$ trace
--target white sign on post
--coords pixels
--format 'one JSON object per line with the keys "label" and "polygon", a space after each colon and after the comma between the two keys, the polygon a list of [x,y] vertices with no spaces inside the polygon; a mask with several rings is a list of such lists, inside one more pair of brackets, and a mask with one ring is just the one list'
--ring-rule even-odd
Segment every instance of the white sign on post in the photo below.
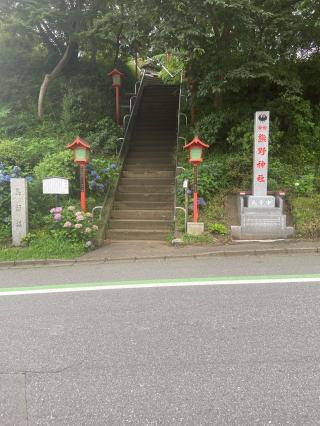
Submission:
{"label": "white sign on post", "polygon": [[269,136],[269,125],[270,111],[261,111],[255,113],[254,144],[254,150],[253,177],[253,196],[267,197],[268,166],[268,158]]}
{"label": "white sign on post", "polygon": [[64,195],[68,195],[69,193],[69,181],[67,178],[53,177],[51,178],[47,178],[43,179],[43,194]]}
{"label": "white sign on post", "polygon": [[23,238],[27,235],[28,231],[28,191],[27,182],[25,178],[11,178],[10,182],[11,194],[11,207],[12,229],[12,244],[15,246],[19,246]]}

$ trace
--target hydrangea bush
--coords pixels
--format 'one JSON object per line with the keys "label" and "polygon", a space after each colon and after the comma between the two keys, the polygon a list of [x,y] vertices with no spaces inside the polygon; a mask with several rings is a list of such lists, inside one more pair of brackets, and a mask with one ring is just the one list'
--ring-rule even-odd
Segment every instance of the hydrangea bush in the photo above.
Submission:
{"label": "hydrangea bush", "polygon": [[72,242],[82,242],[87,250],[94,248],[94,239],[98,230],[98,226],[93,221],[93,217],[92,213],[85,213],[77,210],[75,206],[69,206],[67,207],[55,207],[50,210],[50,215],[48,219],[48,225],[51,229],[52,234],[57,233],[62,234]]}
{"label": "hydrangea bush", "polygon": [[107,166],[100,160],[96,160],[91,163],[87,164],[88,180],[88,186],[91,191],[105,192],[108,188],[114,181],[119,172],[116,162],[110,162]]}

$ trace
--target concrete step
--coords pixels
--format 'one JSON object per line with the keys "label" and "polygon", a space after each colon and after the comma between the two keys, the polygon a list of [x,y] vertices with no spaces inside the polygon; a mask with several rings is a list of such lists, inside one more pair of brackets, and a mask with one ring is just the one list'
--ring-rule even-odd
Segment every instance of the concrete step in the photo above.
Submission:
{"label": "concrete step", "polygon": [[169,137],[175,134],[175,130],[177,130],[173,127],[174,128],[166,129],[157,129],[151,128],[147,130],[146,129],[136,128],[134,129],[134,133],[135,135],[139,134],[143,134],[144,137],[154,137],[154,136],[159,138],[159,137],[163,139],[164,138]]}
{"label": "concrete step", "polygon": [[134,138],[130,146],[132,150],[139,151],[153,151],[166,152],[175,148],[176,146],[176,140],[172,138],[173,139],[165,140],[161,139],[156,141],[149,138],[140,139],[136,138]]}
{"label": "concrete step", "polygon": [[140,165],[135,163],[133,164],[125,164],[124,170],[127,171],[133,171],[137,173],[153,172],[160,171],[174,171],[175,169],[174,165],[155,164],[151,165],[150,164]]}
{"label": "concrete step", "polygon": [[162,160],[166,160],[169,156],[169,158],[172,157],[173,152],[168,153],[167,151],[151,151],[153,152],[145,151],[137,151],[135,152],[129,151],[126,160],[138,160],[143,158],[143,159],[152,161],[161,159]]}
{"label": "concrete step", "polygon": [[157,210],[161,211],[166,210],[173,211],[173,202],[171,201],[161,201],[163,202],[155,201],[115,201],[114,204],[114,209],[117,210],[145,210],[143,211],[150,210]]}
{"label": "concrete step", "polygon": [[139,210],[113,210],[111,214],[111,219],[118,219],[141,220],[168,220],[173,221],[173,213],[172,209],[170,210],[153,210],[149,209],[145,210]]}
{"label": "concrete step", "polygon": [[169,230],[173,222],[169,220],[141,220],[119,219],[111,219],[109,222],[109,229],[136,229],[143,230],[147,229],[158,230]]}
{"label": "concrete step", "polygon": [[140,170],[136,171],[131,171],[123,170],[121,175],[125,178],[136,179],[143,179],[168,178],[174,178],[175,174],[174,171],[146,171],[144,172]]}
{"label": "concrete step", "polygon": [[153,178],[135,178],[129,177],[131,178],[121,176],[120,181],[120,185],[123,186],[141,186],[146,185],[159,186],[157,185],[164,186],[170,186],[174,185],[174,180],[171,176],[171,178],[157,178],[159,177]]}
{"label": "concrete step", "polygon": [[167,230],[145,230],[123,229],[119,229],[117,230],[109,230],[107,234],[108,239],[113,241],[132,240],[153,240],[163,241],[167,238],[168,232]]}
{"label": "concrete step", "polygon": [[118,187],[118,192],[121,193],[139,193],[153,194],[158,193],[165,194],[169,194],[173,193],[174,187],[173,185],[150,185],[145,182],[143,183],[145,184],[137,185],[121,185],[121,183]]}
{"label": "concrete step", "polygon": [[145,202],[143,203],[152,202],[162,202],[173,203],[174,198],[174,194],[172,193],[169,194],[167,193],[126,193],[117,192],[116,195],[116,201],[128,201]]}
{"label": "concrete step", "polygon": [[170,157],[170,156],[164,159],[158,158],[151,159],[149,158],[144,158],[143,156],[135,159],[130,158],[126,160],[126,165],[130,165],[145,166],[147,163],[150,167],[162,165],[166,167],[172,165],[174,162],[174,158]]}
{"label": "concrete step", "polygon": [[153,145],[149,143],[142,144],[137,142],[135,145],[133,143],[130,149],[129,154],[132,153],[137,153],[142,154],[140,153],[152,154],[156,155],[157,153],[162,154],[173,152],[175,152],[176,146],[175,144],[171,143],[167,145],[160,145],[162,144],[157,145]]}

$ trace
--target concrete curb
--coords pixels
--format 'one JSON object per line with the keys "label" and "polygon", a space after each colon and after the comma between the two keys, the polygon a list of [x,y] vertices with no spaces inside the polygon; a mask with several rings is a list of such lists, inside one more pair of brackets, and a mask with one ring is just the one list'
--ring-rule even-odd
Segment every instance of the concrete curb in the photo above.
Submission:
{"label": "concrete curb", "polygon": [[174,259],[180,259],[193,258],[193,259],[209,257],[218,257],[247,256],[252,255],[256,256],[272,254],[270,255],[295,254],[320,253],[320,247],[303,247],[299,248],[279,248],[259,249],[229,250],[210,251],[201,253],[179,254],[168,255],[142,256],[137,257],[133,256],[112,258],[104,257],[106,258],[84,259],[80,258],[76,259],[54,259],[32,260],[21,260],[0,262],[0,269],[11,268],[22,268],[48,266],[73,266],[77,264],[97,264],[123,262],[132,262],[154,260],[161,260],[166,261]]}

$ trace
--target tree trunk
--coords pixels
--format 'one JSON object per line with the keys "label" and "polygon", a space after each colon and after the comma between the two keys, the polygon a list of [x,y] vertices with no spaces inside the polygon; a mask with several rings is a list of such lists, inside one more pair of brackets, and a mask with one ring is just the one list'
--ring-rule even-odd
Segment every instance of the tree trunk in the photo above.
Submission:
{"label": "tree trunk", "polygon": [[63,56],[57,64],[50,74],[46,74],[40,88],[38,100],[38,117],[41,119],[44,113],[44,101],[47,90],[50,82],[60,76],[63,71],[70,61],[70,60],[74,58],[77,53],[78,49],[78,43],[74,41],[69,41],[67,47]]}

